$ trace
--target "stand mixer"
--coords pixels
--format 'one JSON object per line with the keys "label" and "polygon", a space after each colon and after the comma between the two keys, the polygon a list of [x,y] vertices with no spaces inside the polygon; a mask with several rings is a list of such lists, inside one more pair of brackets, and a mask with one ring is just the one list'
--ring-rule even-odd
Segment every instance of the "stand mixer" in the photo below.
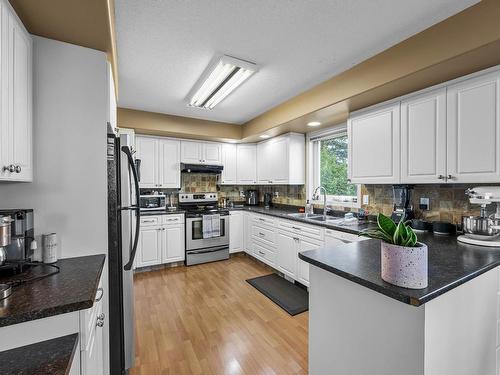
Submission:
{"label": "stand mixer", "polygon": [[[463,230],[464,234],[458,237],[458,241],[470,244],[491,247],[500,247],[500,186],[481,186],[466,190],[466,194],[469,198],[470,204],[479,204],[481,208],[480,216],[464,216],[462,219]],[[489,215],[487,213],[487,206],[493,203],[496,205],[496,213]]]}

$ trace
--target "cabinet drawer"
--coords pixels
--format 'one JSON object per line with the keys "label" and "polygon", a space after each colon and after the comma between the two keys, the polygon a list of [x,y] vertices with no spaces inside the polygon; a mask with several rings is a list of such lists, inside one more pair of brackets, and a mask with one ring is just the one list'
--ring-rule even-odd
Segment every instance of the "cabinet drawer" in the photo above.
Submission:
{"label": "cabinet drawer", "polygon": [[184,215],[163,215],[162,222],[166,225],[175,225],[184,224]]}
{"label": "cabinet drawer", "polygon": [[157,226],[161,224],[161,216],[146,216],[140,218],[140,225],[141,227],[152,226]]}
{"label": "cabinet drawer", "polygon": [[275,219],[272,218],[267,216],[259,215],[255,215],[255,213],[253,217],[253,221],[255,224],[262,225],[268,227],[270,226],[273,227],[275,226]]}
{"label": "cabinet drawer", "polygon": [[275,233],[273,229],[265,228],[264,227],[260,225],[254,224],[252,227],[252,235],[268,245],[273,246],[275,246],[276,241],[275,237]]}
{"label": "cabinet drawer", "polygon": [[316,226],[306,225],[299,223],[295,221],[287,220],[280,220],[278,226],[280,229],[284,229],[295,234],[310,237],[319,240],[324,240],[324,233],[323,228]]}
{"label": "cabinet drawer", "polygon": [[253,246],[253,253],[256,257],[264,262],[269,265],[274,267],[276,262],[276,253],[273,251],[267,248],[257,240],[256,241],[254,237]]}

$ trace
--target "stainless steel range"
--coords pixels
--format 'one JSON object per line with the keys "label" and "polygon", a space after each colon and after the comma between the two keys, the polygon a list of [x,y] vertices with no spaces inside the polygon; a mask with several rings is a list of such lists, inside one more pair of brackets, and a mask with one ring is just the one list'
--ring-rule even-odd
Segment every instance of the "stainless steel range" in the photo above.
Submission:
{"label": "stainless steel range", "polygon": [[217,209],[218,197],[217,193],[179,193],[179,205],[180,209],[186,210],[186,266],[227,259],[229,258],[229,213],[227,209]]}

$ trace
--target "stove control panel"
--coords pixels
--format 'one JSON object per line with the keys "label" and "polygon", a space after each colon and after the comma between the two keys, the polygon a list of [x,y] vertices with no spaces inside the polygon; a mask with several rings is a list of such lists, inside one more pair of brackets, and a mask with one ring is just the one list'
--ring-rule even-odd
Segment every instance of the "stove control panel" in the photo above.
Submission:
{"label": "stove control panel", "polygon": [[218,200],[218,194],[216,193],[181,193],[183,192],[179,193],[179,203],[195,203],[197,202],[202,203],[217,202]]}

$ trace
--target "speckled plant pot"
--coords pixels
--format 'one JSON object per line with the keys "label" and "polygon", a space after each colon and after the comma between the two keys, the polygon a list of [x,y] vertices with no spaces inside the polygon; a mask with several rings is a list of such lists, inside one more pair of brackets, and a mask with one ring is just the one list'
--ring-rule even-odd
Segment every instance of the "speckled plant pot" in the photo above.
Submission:
{"label": "speckled plant pot", "polygon": [[382,242],[381,245],[381,257],[382,279],[387,282],[401,287],[413,289],[422,289],[428,287],[428,249],[425,244],[419,243],[417,247],[405,247]]}

